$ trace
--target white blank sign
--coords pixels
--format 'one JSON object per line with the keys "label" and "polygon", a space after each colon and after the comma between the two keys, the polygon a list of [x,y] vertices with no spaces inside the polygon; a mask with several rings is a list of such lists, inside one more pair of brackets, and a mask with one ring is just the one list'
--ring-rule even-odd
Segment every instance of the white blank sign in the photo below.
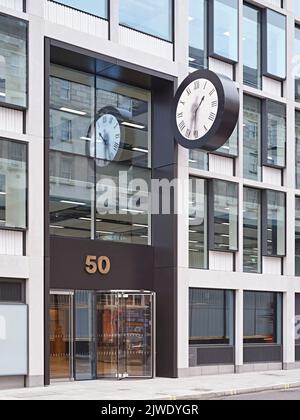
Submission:
{"label": "white blank sign", "polygon": [[27,326],[27,312],[28,310],[26,305],[0,305],[0,376],[24,376],[28,374],[27,339],[28,335]]}

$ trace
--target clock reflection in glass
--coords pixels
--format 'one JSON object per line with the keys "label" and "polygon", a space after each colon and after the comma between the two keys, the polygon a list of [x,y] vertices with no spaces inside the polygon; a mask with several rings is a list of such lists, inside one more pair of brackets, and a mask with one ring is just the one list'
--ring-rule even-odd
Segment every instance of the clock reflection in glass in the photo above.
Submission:
{"label": "clock reflection in glass", "polygon": [[179,130],[182,136],[188,140],[198,140],[204,137],[213,127],[218,113],[219,105],[219,98],[216,88],[211,81],[204,79],[197,79],[187,86],[178,101],[176,118],[178,130]]}
{"label": "clock reflection in glass", "polygon": [[96,120],[94,129],[92,132],[95,130],[95,136],[91,136],[93,140],[90,145],[90,155],[96,157],[97,161],[97,165],[103,167],[109,165],[109,163],[116,159],[121,147],[121,129],[120,120],[118,117],[118,111],[111,108],[109,108],[99,113],[99,115]]}

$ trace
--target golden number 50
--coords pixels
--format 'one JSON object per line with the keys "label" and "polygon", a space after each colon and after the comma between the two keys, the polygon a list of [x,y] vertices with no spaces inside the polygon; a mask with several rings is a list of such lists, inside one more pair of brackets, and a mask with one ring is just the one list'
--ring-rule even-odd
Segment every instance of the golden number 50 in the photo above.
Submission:
{"label": "golden number 50", "polygon": [[109,258],[105,256],[99,256],[101,257],[93,256],[90,255],[86,257],[85,269],[88,274],[95,274],[98,272],[103,275],[107,275],[110,272],[111,268],[111,263]]}

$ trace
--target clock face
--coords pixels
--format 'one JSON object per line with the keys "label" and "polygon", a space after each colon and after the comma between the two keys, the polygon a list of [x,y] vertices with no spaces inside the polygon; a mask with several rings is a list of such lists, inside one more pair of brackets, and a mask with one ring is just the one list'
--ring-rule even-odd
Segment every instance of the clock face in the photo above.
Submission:
{"label": "clock face", "polygon": [[203,78],[192,81],[185,89],[181,95],[178,102],[176,112],[176,119],[177,127],[182,136],[187,140],[198,140],[207,135],[214,125],[218,114],[219,106],[219,98],[217,90],[213,83],[210,80]]}
{"label": "clock face", "polygon": [[95,144],[91,144],[91,156],[95,156],[95,146],[96,144],[96,158],[103,162],[102,165],[104,166],[108,164],[115,159],[117,155],[120,148],[121,138],[121,127],[119,122],[115,115],[109,113],[105,113],[100,116],[96,122],[96,127]]}

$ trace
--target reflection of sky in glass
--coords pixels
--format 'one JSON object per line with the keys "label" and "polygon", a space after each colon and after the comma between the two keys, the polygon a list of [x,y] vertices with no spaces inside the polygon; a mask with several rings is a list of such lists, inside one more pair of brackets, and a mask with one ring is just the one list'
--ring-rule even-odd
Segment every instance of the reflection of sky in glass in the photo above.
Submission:
{"label": "reflection of sky in glass", "polygon": [[273,11],[269,10],[268,13],[268,72],[273,75],[283,78],[287,77],[286,76],[286,20],[285,16]]}
{"label": "reflection of sky in glass", "polygon": [[214,52],[219,55],[226,58],[236,61],[238,60],[238,4],[236,0],[216,0],[214,7]]}
{"label": "reflection of sky in glass", "polygon": [[120,23],[136,30],[167,40],[172,41],[172,0],[120,0]]}
{"label": "reflection of sky in glass", "polygon": [[75,8],[100,17],[107,18],[108,13],[107,12],[107,0],[55,0],[58,2]]}
{"label": "reflection of sky in glass", "polygon": [[190,46],[197,49],[204,50],[205,44],[205,37],[204,28],[205,24],[204,19],[204,0],[190,0],[190,9],[189,13],[190,27]]}

